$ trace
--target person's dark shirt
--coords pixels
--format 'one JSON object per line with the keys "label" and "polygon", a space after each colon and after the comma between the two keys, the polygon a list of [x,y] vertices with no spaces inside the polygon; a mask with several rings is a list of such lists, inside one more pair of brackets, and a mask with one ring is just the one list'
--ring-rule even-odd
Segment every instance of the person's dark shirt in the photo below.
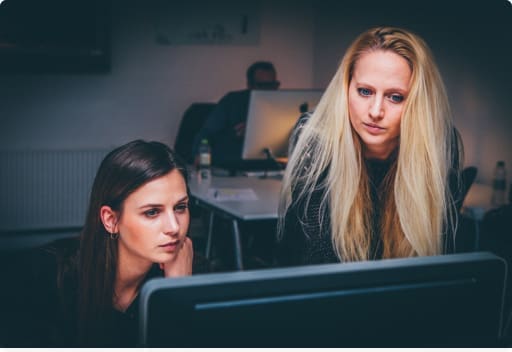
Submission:
{"label": "person's dark shirt", "polygon": [[250,95],[250,90],[228,92],[219,102],[215,108],[208,117],[204,125],[194,139],[193,148],[193,155],[197,155],[199,145],[203,139],[207,139],[210,145],[212,154],[212,165],[216,165],[239,161],[241,158],[244,138],[244,134],[238,135],[235,126],[246,122],[247,118]]}
{"label": "person's dark shirt", "polygon": [[[57,241],[26,253],[16,261],[18,268],[12,268],[9,293],[5,293],[6,305],[3,309],[3,317],[0,317],[4,330],[4,336],[0,335],[0,346],[13,347],[85,347],[78,340],[78,272],[77,268],[79,239],[73,238]],[[93,347],[137,347],[139,337],[138,330],[139,296],[137,296],[124,313],[113,308],[106,318],[108,323],[102,322],[103,329],[101,341],[90,341]],[[210,271],[208,262],[202,256],[194,255],[193,272],[197,273]],[[157,277],[163,277],[163,271],[155,263],[145,277],[144,282]]]}

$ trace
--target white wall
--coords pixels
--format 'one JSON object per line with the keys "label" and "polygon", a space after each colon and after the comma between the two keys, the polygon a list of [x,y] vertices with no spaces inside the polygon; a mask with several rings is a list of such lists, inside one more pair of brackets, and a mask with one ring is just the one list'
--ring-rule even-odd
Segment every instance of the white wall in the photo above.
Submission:
{"label": "white wall", "polygon": [[[260,1],[260,11],[261,28],[259,45],[245,46],[196,45],[190,46],[162,46],[155,42],[155,19],[159,10],[156,1],[114,0],[112,32],[112,69],[110,73],[93,75],[77,74],[0,75],[0,150],[39,149],[86,149],[109,148],[137,138],[162,141],[172,145],[183,113],[192,102],[203,101],[216,101],[228,91],[245,88],[245,70],[255,60],[269,60],[274,62],[283,88],[310,88],[313,80],[313,21],[310,1],[281,1],[277,4],[269,0]],[[218,2],[218,6],[228,6],[225,0]],[[199,14],[201,10],[200,0],[196,5]]]}

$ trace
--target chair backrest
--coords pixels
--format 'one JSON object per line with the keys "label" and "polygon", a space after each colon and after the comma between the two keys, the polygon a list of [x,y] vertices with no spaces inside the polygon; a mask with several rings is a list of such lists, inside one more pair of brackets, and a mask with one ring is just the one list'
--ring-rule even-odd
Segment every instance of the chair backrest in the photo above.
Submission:
{"label": "chair backrest", "polygon": [[202,127],[208,116],[216,105],[215,103],[192,103],[183,115],[176,138],[174,146],[175,151],[186,163],[193,163],[194,156],[192,154],[192,150],[194,138]]}
{"label": "chair backrest", "polygon": [[468,192],[471,186],[475,180],[478,171],[477,167],[471,166],[464,168],[463,172],[462,173],[464,187],[464,191],[463,195],[465,196]]}
{"label": "chair backrest", "polygon": [[460,210],[462,206],[463,202],[476,178],[477,173],[478,171],[477,167],[471,166],[468,167],[464,168],[462,172],[462,185],[460,201],[457,205],[457,210],[461,211]]}

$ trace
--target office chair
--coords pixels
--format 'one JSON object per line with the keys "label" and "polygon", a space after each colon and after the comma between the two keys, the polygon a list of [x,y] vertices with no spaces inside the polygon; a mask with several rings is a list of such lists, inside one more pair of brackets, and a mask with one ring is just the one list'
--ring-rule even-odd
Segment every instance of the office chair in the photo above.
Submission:
{"label": "office chair", "polygon": [[[455,243],[456,252],[464,252],[477,250],[479,249],[480,235],[479,225],[478,221],[466,216],[460,216],[456,238],[456,245]],[[457,212],[461,213],[463,203],[470,189],[476,178],[477,171],[476,167],[471,166],[463,169],[461,176],[461,180],[459,185],[457,185],[460,189],[460,197],[457,199],[455,204]],[[456,181],[453,178],[451,182]]]}
{"label": "office chair", "polygon": [[464,185],[464,191],[463,195],[466,196],[471,186],[475,180],[478,171],[477,167],[471,166],[464,168],[462,172],[462,176]]}
{"label": "office chair", "polygon": [[192,164],[194,160],[194,156],[192,153],[193,142],[196,135],[202,127],[208,116],[216,105],[215,103],[208,103],[203,102],[191,104],[185,112],[180,123],[174,146],[174,150],[187,164]]}
{"label": "office chair", "polygon": [[471,166],[470,166],[463,169],[462,174],[461,196],[459,201],[457,204],[457,210],[460,211],[462,207],[464,200],[469,192],[470,189],[476,178],[477,173],[478,171],[477,167]]}

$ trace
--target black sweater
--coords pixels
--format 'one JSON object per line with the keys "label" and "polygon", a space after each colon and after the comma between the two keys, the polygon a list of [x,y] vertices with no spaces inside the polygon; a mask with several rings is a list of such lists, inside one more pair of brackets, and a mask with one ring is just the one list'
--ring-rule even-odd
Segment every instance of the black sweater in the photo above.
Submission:
{"label": "black sweater", "polygon": [[[329,203],[328,198],[322,212],[320,205],[325,195],[325,188],[320,185],[328,173],[326,169],[317,184],[308,203],[304,198],[297,201],[296,195],[292,195],[293,202],[285,215],[283,236],[279,242],[276,256],[278,265],[285,266],[319,264],[340,262],[334,251],[332,240]],[[373,237],[371,241],[369,257],[373,259],[382,259],[382,245],[380,240],[381,202],[381,192],[379,187],[396,158],[396,152],[386,161],[375,160],[365,160],[365,165],[367,169],[370,185],[370,193],[373,209]],[[450,176],[450,187],[453,198],[457,204],[461,203],[461,192],[459,188],[458,172],[455,167]],[[454,233],[447,227],[444,232],[444,253],[454,253]],[[295,142],[298,135],[310,116],[305,114],[299,121],[294,132],[291,143]],[[458,157],[453,163],[458,166]]]}
{"label": "black sweater", "polygon": [[[78,340],[78,306],[78,274],[77,263],[79,240],[75,239],[63,239],[12,258],[9,263],[15,265],[6,276],[9,284],[3,291],[1,296],[0,317],[0,346],[15,347],[136,347],[139,339],[138,330],[139,297],[138,295],[124,313],[112,308],[107,317],[108,323],[102,322],[104,339],[90,342],[92,346],[84,346]],[[194,254],[193,273],[205,273],[210,271],[209,264],[203,257]],[[144,282],[156,277],[163,277],[163,272],[155,263],[146,276]]]}

